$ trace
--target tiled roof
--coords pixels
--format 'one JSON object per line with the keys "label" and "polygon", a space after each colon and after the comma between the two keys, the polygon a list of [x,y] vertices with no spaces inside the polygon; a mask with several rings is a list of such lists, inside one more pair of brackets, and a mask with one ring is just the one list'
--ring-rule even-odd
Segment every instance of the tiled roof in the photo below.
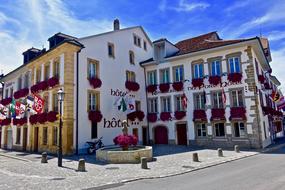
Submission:
{"label": "tiled roof", "polygon": [[209,33],[192,38],[191,38],[177,42],[175,45],[179,50],[176,55],[180,55],[197,51],[204,50],[221,46],[228,45],[240,42],[246,41],[246,39],[230,40],[221,40],[216,32],[212,32],[210,33]]}

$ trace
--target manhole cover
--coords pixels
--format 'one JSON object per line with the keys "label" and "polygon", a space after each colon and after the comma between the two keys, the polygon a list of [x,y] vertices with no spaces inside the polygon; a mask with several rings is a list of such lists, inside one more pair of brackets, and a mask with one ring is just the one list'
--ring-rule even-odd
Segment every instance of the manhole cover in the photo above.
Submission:
{"label": "manhole cover", "polygon": [[181,166],[184,168],[190,169],[194,169],[196,167],[190,166]]}
{"label": "manhole cover", "polygon": [[118,170],[120,168],[118,167],[108,167],[105,169],[110,170]]}

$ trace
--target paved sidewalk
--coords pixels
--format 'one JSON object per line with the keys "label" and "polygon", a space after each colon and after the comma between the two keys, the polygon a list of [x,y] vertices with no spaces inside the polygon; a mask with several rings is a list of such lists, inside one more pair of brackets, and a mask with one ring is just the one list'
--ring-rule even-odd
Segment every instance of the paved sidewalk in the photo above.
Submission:
{"label": "paved sidewalk", "polygon": [[[6,152],[0,151],[0,185],[0,189],[56,189],[60,187],[62,189],[83,189],[117,183],[141,179],[163,177],[176,175],[211,166],[239,159],[257,154],[257,152],[246,151],[248,152],[235,153],[234,151],[224,151],[224,157],[218,157],[216,150],[205,149],[203,150],[196,150],[186,147],[159,146],[154,148],[154,156],[156,157],[156,161],[148,163],[149,169],[147,170],[140,169],[140,164],[108,164],[96,161],[94,156],[76,156],[65,158],[63,162],[64,168],[57,168],[57,158],[53,157],[49,157],[48,164],[41,164],[40,161],[41,155],[37,154],[28,154],[16,152]],[[86,158],[87,163],[86,166],[87,172],[77,172],[78,159],[82,157]],[[192,162],[192,153],[198,151],[200,162]],[[11,157],[15,156],[27,160],[27,161],[9,158],[9,156]],[[5,154],[7,157],[1,156],[1,154]],[[4,163],[1,159],[5,159]]]}

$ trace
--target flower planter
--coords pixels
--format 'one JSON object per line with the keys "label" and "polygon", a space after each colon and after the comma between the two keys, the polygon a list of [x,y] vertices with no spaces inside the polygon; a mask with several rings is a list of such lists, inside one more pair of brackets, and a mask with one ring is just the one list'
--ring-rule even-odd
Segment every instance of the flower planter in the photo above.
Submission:
{"label": "flower planter", "polygon": [[23,118],[17,119],[13,119],[13,125],[21,126],[27,123],[27,118],[25,117]]}
{"label": "flower planter", "polygon": [[119,145],[123,150],[128,150],[129,146],[136,146],[138,142],[138,138],[136,136],[132,135],[126,135],[122,134],[124,135],[119,135],[114,138],[113,141],[115,145]]}
{"label": "flower planter", "polygon": [[50,122],[55,122],[57,119],[57,115],[58,113],[54,111],[51,111],[47,113],[47,121]]}
{"label": "flower planter", "polygon": [[186,115],[186,111],[175,111],[174,115],[177,120],[179,120],[183,119]]}
{"label": "flower planter", "polygon": [[171,113],[169,112],[161,112],[160,115],[160,119],[163,121],[169,121],[171,118]]}
{"label": "flower planter", "polygon": [[100,122],[101,121],[103,117],[100,111],[89,111],[88,117],[90,121],[91,120],[93,122]]}
{"label": "flower planter", "polygon": [[165,84],[160,84],[159,87],[160,92],[164,93],[168,92],[170,88],[170,84],[168,83],[163,83]]}
{"label": "flower planter", "polygon": [[232,107],[230,111],[230,115],[231,115],[229,119],[232,120],[246,120],[246,109],[243,107]]}
{"label": "flower planter", "polygon": [[225,109],[223,108],[213,108],[211,111],[211,115],[212,115],[210,120],[212,121],[219,120],[226,120],[225,115]]}
{"label": "flower planter", "polygon": [[47,81],[44,81],[40,82],[36,84],[31,87],[31,92],[34,93],[38,93],[39,91],[43,91],[48,89],[49,85],[48,87],[48,82]]}
{"label": "flower planter", "polygon": [[271,89],[270,84],[266,82],[265,84],[264,82],[264,88],[268,90]]}
{"label": "flower planter", "polygon": [[100,88],[102,84],[102,81],[98,78],[90,78],[89,81],[90,85],[93,86],[94,90],[96,88]]}
{"label": "flower planter", "polygon": [[125,86],[128,90],[133,91],[138,91],[140,87],[140,85],[136,82],[126,81],[125,84]]}
{"label": "flower planter", "polygon": [[198,78],[196,79],[192,79],[192,83],[193,87],[201,87],[203,84],[203,78]]}
{"label": "flower planter", "polygon": [[41,124],[45,124],[43,123],[47,122],[47,113],[40,113],[42,114],[38,114],[38,118],[37,118],[39,123]]}
{"label": "flower planter", "polygon": [[220,84],[221,80],[221,77],[219,76],[210,76],[209,79],[209,83],[215,86],[219,84]]}
{"label": "flower planter", "polygon": [[242,76],[242,74],[240,73],[231,73],[229,74],[228,75],[228,80],[235,83],[240,82],[241,82]]}
{"label": "flower planter", "polygon": [[138,111],[137,110],[136,115],[139,121],[143,121],[143,120],[145,116],[144,112],[142,111]]}
{"label": "flower planter", "polygon": [[14,94],[14,98],[17,99],[27,96],[29,93],[29,89],[27,88],[23,89],[20,90],[15,92]]}
{"label": "flower planter", "polygon": [[1,126],[6,126],[11,124],[11,118],[7,118],[3,120],[2,119]]}
{"label": "flower planter", "polygon": [[194,110],[193,115],[193,121],[207,121],[207,118],[205,110]]}
{"label": "flower planter", "polygon": [[147,117],[148,121],[152,123],[157,121],[157,113],[148,113]]}
{"label": "flower planter", "polygon": [[49,79],[48,79],[47,83],[49,87],[53,88],[55,86],[59,84],[59,80],[58,77],[53,77]]}
{"label": "flower planter", "polygon": [[5,106],[6,106],[12,102],[12,98],[6,98],[2,100],[1,99],[1,104]]}
{"label": "flower planter", "polygon": [[262,75],[258,75],[258,81],[262,84],[264,84],[265,80],[265,77]]}
{"label": "flower planter", "polygon": [[39,115],[37,114],[33,115],[32,114],[29,118],[29,120],[30,124],[34,125],[35,124],[39,121],[38,120]]}
{"label": "flower planter", "polygon": [[174,82],[172,85],[173,89],[177,91],[179,91],[183,90],[183,82]]}
{"label": "flower planter", "polygon": [[147,92],[152,93],[156,91],[157,89],[157,85],[148,85],[147,88]]}
{"label": "flower planter", "polygon": [[136,112],[137,111],[133,112],[132,112],[128,114],[127,115],[127,119],[129,119],[131,121],[135,121],[136,117],[137,117]]}

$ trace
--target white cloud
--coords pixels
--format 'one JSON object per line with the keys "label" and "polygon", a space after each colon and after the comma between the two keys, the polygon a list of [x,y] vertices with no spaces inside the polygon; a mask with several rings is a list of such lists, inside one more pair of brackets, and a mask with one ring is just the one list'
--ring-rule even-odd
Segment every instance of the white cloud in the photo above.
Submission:
{"label": "white cloud", "polygon": [[202,9],[202,10],[207,8],[211,5],[210,4],[203,2],[190,2],[186,0],[180,0],[177,6],[168,6],[166,0],[162,0],[160,4],[159,5],[159,10],[164,11],[168,9],[169,10],[173,10],[177,12],[191,12],[197,9]]}
{"label": "white cloud", "polygon": [[282,48],[278,50],[273,50],[271,51],[272,57],[273,60],[271,64],[270,64],[272,68],[272,74],[276,76],[281,83],[281,88],[284,94],[285,90],[285,82],[284,67],[285,61],[284,63],[285,57],[285,48]]}
{"label": "white cloud", "polygon": [[226,12],[230,12],[237,9],[242,8],[250,4],[251,2],[252,4],[252,0],[245,0],[241,1],[236,1],[236,2],[225,9]]}
{"label": "white cloud", "polygon": [[285,31],[274,31],[270,32],[268,36],[267,36],[270,42],[271,41],[277,41],[283,39],[285,39]]}
{"label": "white cloud", "polygon": [[0,11],[0,38],[1,44],[6,48],[0,48],[0,73],[2,69],[5,74],[16,68],[22,64],[22,52],[33,46],[35,47],[42,48],[43,43],[47,47],[47,38],[58,32],[61,32],[79,37],[95,34],[108,31],[112,29],[112,20],[102,20],[90,19],[86,20],[78,19],[72,11],[68,9],[66,4],[61,0],[19,0],[17,1],[11,1],[13,4],[5,5],[5,8],[13,10],[14,11],[7,11],[9,14]]}

